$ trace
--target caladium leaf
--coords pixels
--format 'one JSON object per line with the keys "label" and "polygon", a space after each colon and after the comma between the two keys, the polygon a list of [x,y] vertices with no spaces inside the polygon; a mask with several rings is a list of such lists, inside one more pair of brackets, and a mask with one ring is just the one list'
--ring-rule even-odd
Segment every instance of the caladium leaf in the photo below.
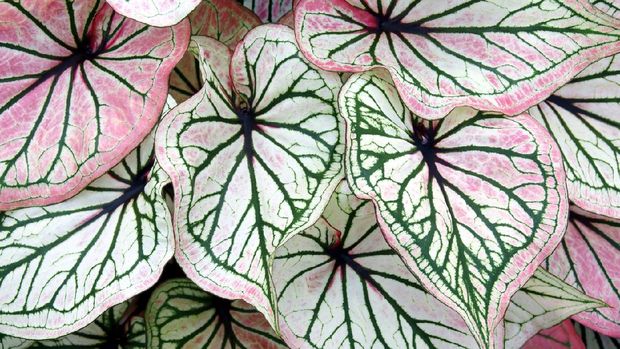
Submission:
{"label": "caladium leaf", "polygon": [[140,316],[136,316],[131,318],[129,325],[129,329],[127,335],[127,339],[126,344],[122,346],[125,349],[142,349],[147,348],[146,330],[146,326],[145,319]]}
{"label": "caladium leaf", "polygon": [[146,322],[148,334],[148,348],[184,348],[188,349],[197,348],[264,348],[269,349],[286,348],[283,343],[275,334],[262,314],[243,301],[239,300],[232,301],[227,299],[220,298],[205,292],[188,279],[172,279],[159,286],[150,298],[146,313]]}
{"label": "caladium leaf", "polygon": [[546,126],[562,150],[567,177],[569,197],[573,203],[589,211],[620,219],[620,54],[599,61],[591,65],[568,84],[562,87],[544,102],[530,109],[530,114]]}
{"label": "caladium leaf", "polygon": [[[477,348],[477,344],[464,322],[456,312],[437,300],[422,287],[381,235],[372,203],[358,199],[351,192],[346,182],[342,182],[332,197],[321,219],[302,233],[292,238],[277,250],[274,262],[274,282],[278,296],[278,306],[283,337],[292,348],[335,348],[357,346],[365,348],[378,344],[387,348],[454,347]],[[506,314],[505,348],[520,348],[526,340],[542,329],[552,326],[580,311],[600,306],[599,302],[584,295],[544,270],[539,270],[514,296]],[[504,336],[496,336],[496,347],[504,347]]]}
{"label": "caladium leaf", "polygon": [[0,213],[0,326],[0,332],[26,338],[52,338],[72,332],[88,324],[113,304],[124,300],[146,289],[156,282],[165,264],[173,255],[172,221],[161,189],[170,180],[154,161],[153,138],[149,136],[140,146],[118,165],[73,198],[58,204],[42,207],[26,208]]}
{"label": "caladium leaf", "polygon": [[175,196],[175,225],[177,241],[176,259],[189,277],[205,290],[218,296],[231,299],[240,298],[258,308],[275,327],[275,299],[270,281],[271,255],[277,246],[318,219],[334,188],[342,177],[343,127],[337,114],[336,96],[341,85],[338,74],[320,71],[307,62],[299,52],[291,29],[280,25],[263,25],[249,32],[231,58],[230,69],[222,63],[227,48],[215,40],[204,37],[200,56],[205,84],[201,91],[171,111],[162,121],[157,132],[157,157],[172,179]]}
{"label": "caladium leaf", "polygon": [[189,35],[189,24],[185,22],[170,28],[153,28],[115,14],[109,6],[98,0],[67,1],[59,0],[47,0],[43,6],[39,0],[9,0],[0,2],[0,93],[0,210],[14,209],[23,206],[46,205],[62,201],[76,194],[89,183],[106,172],[122,159],[145,138],[157,121],[165,101],[169,74],[186,49]]}
{"label": "caladium leaf", "polygon": [[521,349],[538,349],[542,348],[549,349],[586,349],[583,342],[575,330],[571,321],[569,320],[565,320],[560,324],[542,331],[537,335],[529,340]]}
{"label": "caladium leaf", "polygon": [[614,338],[606,336],[596,332],[591,329],[580,324],[576,322],[574,324],[576,332],[581,338],[587,349],[620,349],[620,338]]}
{"label": "caladium leaf", "polygon": [[114,0],[106,0],[115,11],[122,15],[152,26],[165,27],[175,25],[184,19],[199,4],[201,0]]}
{"label": "caladium leaf", "polygon": [[[197,36],[204,36],[214,38],[233,49],[249,30],[261,24],[260,19],[251,11],[235,1],[227,0],[203,0],[197,8],[192,12],[188,18],[190,22],[192,35]],[[170,83],[171,93],[178,102],[182,102],[197,93],[204,86],[200,75],[199,62],[195,55],[197,48],[192,53],[190,48],[174,69],[170,77]]]}
{"label": "caladium leaf", "polygon": [[533,0],[504,2],[455,0],[438,3],[433,0],[408,1],[400,0],[336,0],[327,2],[322,0],[302,0],[295,9],[296,34],[304,54],[315,64],[323,69],[358,72],[381,66],[389,70],[406,105],[418,115],[430,119],[442,117],[456,106],[470,106],[480,110],[495,111],[515,116],[544,99],[569,80],[589,63],[620,51],[620,30],[614,28],[613,24],[592,14],[579,12],[577,1]]}
{"label": "caladium leaf", "polygon": [[258,15],[259,18],[264,22],[278,22],[279,19],[288,12],[292,10],[293,0],[238,0],[241,2],[248,8]]}
{"label": "caladium leaf", "polygon": [[536,268],[554,249],[564,233],[568,210],[561,154],[545,129],[527,115],[511,117],[477,112],[467,108],[458,109],[440,121],[425,121],[413,115],[401,101],[388,74],[382,70],[353,75],[344,86],[340,95],[340,112],[347,121],[347,145],[346,162],[347,176],[357,196],[373,200],[377,208],[381,228],[387,240],[431,293],[461,314],[481,345],[488,345],[492,331],[500,323],[511,296],[534,272]]}
{"label": "caladium leaf", "polygon": [[609,15],[613,17],[619,18],[620,16],[620,2],[617,0],[589,0],[595,7],[601,10]]}
{"label": "caladium leaf", "polygon": [[574,319],[597,331],[610,336],[620,337],[620,221],[590,214],[573,206],[570,213],[568,225],[565,237],[556,250],[548,259],[544,265],[548,270],[565,281],[593,297],[598,298],[607,303],[608,307],[600,308],[575,315]]}

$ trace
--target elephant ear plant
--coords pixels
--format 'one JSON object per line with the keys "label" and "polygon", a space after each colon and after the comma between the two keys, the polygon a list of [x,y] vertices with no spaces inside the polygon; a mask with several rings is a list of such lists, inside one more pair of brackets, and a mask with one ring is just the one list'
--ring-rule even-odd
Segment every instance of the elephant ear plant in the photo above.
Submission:
{"label": "elephant ear plant", "polygon": [[445,0],[0,0],[0,349],[37,348],[552,348],[618,348],[620,339],[620,6],[612,0]]}

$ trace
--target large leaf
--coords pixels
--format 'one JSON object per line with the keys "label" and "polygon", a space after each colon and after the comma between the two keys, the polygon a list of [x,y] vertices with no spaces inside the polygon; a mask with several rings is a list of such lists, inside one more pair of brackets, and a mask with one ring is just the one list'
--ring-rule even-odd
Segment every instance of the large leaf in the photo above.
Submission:
{"label": "large leaf", "polygon": [[[247,33],[251,29],[261,24],[260,20],[253,12],[232,0],[203,0],[195,10],[189,16],[191,27],[192,35],[210,37],[218,40],[234,50],[237,44]],[[203,84],[199,69],[199,61],[189,49],[174,69],[170,77],[170,83],[171,93],[178,102],[182,102],[195,94],[202,88]]]}
{"label": "large leaf", "polygon": [[166,99],[168,76],[186,48],[188,42],[189,24],[185,22],[171,28],[153,28],[115,14],[110,7],[97,0],[64,1],[60,0],[46,0],[43,5],[40,0],[10,0],[0,2],[0,128],[0,210],[14,209],[22,206],[45,205],[62,201],[76,194],[93,180],[108,171],[142,141],[158,120]]}
{"label": "large leaf", "polygon": [[578,323],[574,323],[577,334],[581,336],[582,340],[585,344],[587,349],[620,349],[620,338],[614,338],[605,336],[590,329]]}
{"label": "large leaf", "polygon": [[175,25],[185,18],[202,0],[106,0],[114,9],[117,12],[122,15],[153,26],[163,27]]}
{"label": "large leaf", "polygon": [[521,349],[538,349],[542,348],[549,349],[586,349],[582,341],[576,332],[571,321],[570,320],[566,320],[558,325],[544,330],[534,337],[529,340]]}
{"label": "large leaf", "polygon": [[546,98],[556,89],[567,82],[590,62],[620,51],[620,30],[614,29],[613,24],[584,11],[578,12],[578,1],[534,0],[506,1],[474,1],[458,0],[438,2],[434,0],[407,1],[403,0],[333,0],[301,0],[295,10],[296,31],[302,50],[311,61],[323,69],[342,71],[362,71],[381,66],[389,70],[406,105],[418,115],[431,119],[442,117],[455,107],[464,106],[516,115]]}
{"label": "large leaf", "polygon": [[620,221],[590,214],[573,207],[570,212],[568,228],[565,237],[556,250],[545,263],[545,267],[554,274],[591,296],[602,300],[610,306],[575,315],[574,319],[597,331],[610,336],[620,337]]}
{"label": "large leaf", "polygon": [[589,211],[613,217],[620,218],[620,54],[599,61],[590,66],[568,84],[561,88],[545,101],[537,106],[530,109],[531,115],[545,125],[560,146],[564,159],[564,164],[567,174],[569,197],[573,203]]}
{"label": "large leaf", "polygon": [[92,321],[113,304],[120,302],[146,289],[156,282],[165,264],[173,254],[172,221],[162,193],[162,187],[170,180],[154,161],[152,137],[148,137],[141,145],[117,166],[74,197],[61,203],[44,207],[26,208],[0,213],[0,318],[0,332],[27,338],[52,338],[77,330]]}
{"label": "large leaf", "polygon": [[157,288],[150,299],[146,313],[148,347],[153,349],[164,348],[192,349],[197,348],[256,348],[267,349],[286,348],[281,341],[275,334],[261,313],[257,311],[248,304],[240,300],[233,301],[217,297],[205,292],[189,280],[185,279],[174,279],[166,282]]}
{"label": "large leaf", "polygon": [[263,22],[278,22],[279,19],[288,12],[292,10],[292,7],[294,0],[237,0],[243,3],[246,7],[253,10]]}
{"label": "large leaf", "polygon": [[337,112],[336,96],[341,85],[338,75],[318,70],[308,63],[299,52],[291,29],[280,25],[265,25],[250,31],[232,56],[230,69],[221,63],[227,48],[213,39],[203,38],[203,46],[199,46],[205,85],[199,93],[178,106],[165,117],[157,131],[157,157],[172,179],[175,196],[175,225],[178,243],[176,258],[189,277],[206,291],[225,298],[241,298],[256,307],[275,325],[274,311],[275,299],[270,281],[271,253],[285,240],[304,229],[317,219],[342,175],[343,131]]}
{"label": "large leaf", "polygon": [[347,122],[347,147],[346,162],[347,176],[356,195],[373,200],[378,210],[380,226],[388,242],[401,256],[430,292],[461,314],[481,345],[488,345],[491,331],[500,323],[511,296],[534,272],[536,268],[554,249],[564,233],[568,210],[561,154],[544,128],[528,115],[512,117],[482,113],[466,108],[457,109],[444,119],[435,122],[425,121],[413,115],[400,100],[396,90],[385,70],[353,75],[340,94],[340,110]]}
{"label": "large leaf", "polygon": [[[354,347],[369,348],[376,344],[388,348],[439,348],[454,347],[477,348],[476,342],[464,322],[457,313],[436,299],[424,289],[386,242],[380,232],[372,203],[358,199],[352,194],[346,182],[343,182],[332,197],[322,217],[315,225],[289,240],[277,250],[274,262],[274,282],[278,296],[281,329],[284,338],[291,347],[335,348]],[[538,270],[522,289],[516,293],[506,315],[506,348],[520,348],[525,341],[542,329],[552,326],[573,314],[601,305],[543,270]],[[503,347],[504,337],[498,336],[497,347]]]}

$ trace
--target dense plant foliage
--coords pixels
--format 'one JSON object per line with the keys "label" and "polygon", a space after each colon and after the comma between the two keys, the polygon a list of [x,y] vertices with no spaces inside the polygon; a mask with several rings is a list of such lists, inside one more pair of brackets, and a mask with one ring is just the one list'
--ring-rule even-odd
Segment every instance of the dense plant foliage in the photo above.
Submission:
{"label": "dense plant foliage", "polygon": [[620,348],[620,6],[615,0],[478,0],[1,0],[0,11],[0,349],[47,348]]}

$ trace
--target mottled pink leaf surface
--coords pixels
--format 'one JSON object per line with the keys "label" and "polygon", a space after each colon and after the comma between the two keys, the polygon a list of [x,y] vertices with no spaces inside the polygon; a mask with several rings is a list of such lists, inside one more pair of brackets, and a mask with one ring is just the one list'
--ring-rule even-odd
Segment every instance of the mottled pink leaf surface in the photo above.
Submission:
{"label": "mottled pink leaf surface", "polygon": [[572,321],[566,320],[560,324],[542,331],[537,335],[529,340],[521,349],[587,349],[573,326]]}
{"label": "mottled pink leaf surface", "polygon": [[384,67],[389,70],[406,105],[419,116],[430,119],[442,117],[456,106],[471,106],[480,110],[496,111],[511,115],[519,114],[544,99],[593,61],[620,51],[620,32],[612,22],[584,11],[585,1],[469,1],[461,0],[439,1],[372,0],[368,1],[350,0],[302,0],[295,9],[296,35],[304,54],[314,63],[326,70],[360,72],[376,67]]}
{"label": "mottled pink leaf surface", "polygon": [[569,223],[565,237],[555,252],[549,258],[544,265],[549,271],[591,296],[600,299],[609,305],[589,312],[584,312],[574,316],[574,319],[599,332],[609,336],[620,337],[620,221],[594,215],[573,207],[569,216]]}
{"label": "mottled pink leaf surface", "polygon": [[378,212],[380,226],[387,240],[430,292],[462,315],[481,346],[487,346],[495,328],[501,321],[511,296],[526,282],[538,266],[555,248],[565,233],[568,205],[561,153],[546,130],[532,118],[525,114],[514,117],[479,112],[468,108],[455,109],[450,115],[438,121],[428,121],[413,115],[401,100],[389,75],[384,69],[354,74],[342,88],[339,105],[347,126],[345,167],[348,180],[357,196],[373,200]]}
{"label": "mottled pink leaf surface", "polygon": [[168,76],[186,49],[189,37],[189,23],[185,22],[170,28],[153,28],[115,14],[111,8],[100,0],[85,0],[69,2],[58,0],[47,0],[44,7],[39,0],[5,1],[0,3],[0,107],[0,211],[24,206],[43,205],[58,202],[73,196],[93,180],[105,173],[141,142],[158,120],[166,99]]}
{"label": "mottled pink leaf surface", "polygon": [[106,0],[114,9],[117,12],[122,15],[136,20],[143,23],[153,26],[163,27],[175,25],[185,18],[202,0]]}

